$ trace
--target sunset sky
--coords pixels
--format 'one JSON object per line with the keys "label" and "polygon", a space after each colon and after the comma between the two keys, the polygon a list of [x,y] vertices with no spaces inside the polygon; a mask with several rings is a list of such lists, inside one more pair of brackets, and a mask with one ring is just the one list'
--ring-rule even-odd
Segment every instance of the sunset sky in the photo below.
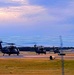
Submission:
{"label": "sunset sky", "polygon": [[[26,40],[23,42],[28,42],[26,41],[33,42],[39,42],[37,43],[41,42],[41,44],[44,43],[50,46],[54,45],[59,46],[59,37],[61,34],[62,38],[63,36],[64,46],[74,46],[74,0],[0,0],[0,39],[2,40],[9,41],[13,39],[12,43],[13,42],[18,41],[18,40],[22,40],[18,42],[21,43],[21,41]],[[17,41],[15,40],[17,39]],[[49,42],[51,43],[48,43]]]}

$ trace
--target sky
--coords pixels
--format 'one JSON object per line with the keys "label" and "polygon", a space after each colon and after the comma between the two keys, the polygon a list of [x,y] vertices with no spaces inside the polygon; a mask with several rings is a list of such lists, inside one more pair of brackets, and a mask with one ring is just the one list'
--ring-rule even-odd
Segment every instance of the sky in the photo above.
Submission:
{"label": "sky", "polygon": [[34,43],[46,45],[53,46],[53,45],[58,46],[60,45],[59,40],[59,36],[62,36],[63,40],[64,46],[74,46],[74,0],[0,0],[0,39],[4,41],[16,42],[17,44],[17,42],[22,45],[22,44],[29,43]]}

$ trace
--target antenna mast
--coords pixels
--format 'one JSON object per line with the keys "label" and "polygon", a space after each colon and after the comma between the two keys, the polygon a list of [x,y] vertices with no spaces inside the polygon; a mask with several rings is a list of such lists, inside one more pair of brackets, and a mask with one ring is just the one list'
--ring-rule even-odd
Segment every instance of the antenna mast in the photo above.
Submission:
{"label": "antenna mast", "polygon": [[62,75],[64,75],[64,57],[62,57],[66,54],[63,53],[63,45],[62,36],[60,36],[60,42],[61,52],[60,53],[62,66]]}

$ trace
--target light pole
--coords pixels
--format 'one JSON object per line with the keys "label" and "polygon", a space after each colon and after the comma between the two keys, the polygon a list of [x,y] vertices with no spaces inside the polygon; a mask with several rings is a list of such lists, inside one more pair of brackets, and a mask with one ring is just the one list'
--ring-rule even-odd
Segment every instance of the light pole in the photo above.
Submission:
{"label": "light pole", "polygon": [[64,57],[62,57],[66,54],[63,53],[63,48],[62,50],[63,46],[62,36],[60,36],[60,41],[61,51],[59,55],[61,56],[61,60],[62,66],[62,75],[64,75]]}

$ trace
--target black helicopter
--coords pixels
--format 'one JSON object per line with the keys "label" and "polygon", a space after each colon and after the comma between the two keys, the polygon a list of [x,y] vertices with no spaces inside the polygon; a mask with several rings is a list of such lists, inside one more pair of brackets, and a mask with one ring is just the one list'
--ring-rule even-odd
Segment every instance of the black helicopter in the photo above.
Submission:
{"label": "black helicopter", "polygon": [[35,53],[36,52],[38,54],[46,54],[46,51],[43,46],[37,47],[36,43],[34,46]]}
{"label": "black helicopter", "polygon": [[[0,41],[0,50],[3,54],[4,57],[4,54],[8,54],[10,57],[11,54],[15,54],[19,55],[20,54],[19,49],[15,46],[14,45],[16,44],[12,43],[8,43]],[[2,43],[6,43],[8,45],[10,46],[2,47]]]}
{"label": "black helicopter", "polygon": [[57,47],[52,46],[54,47],[52,48],[54,53],[60,53],[60,49]]}

